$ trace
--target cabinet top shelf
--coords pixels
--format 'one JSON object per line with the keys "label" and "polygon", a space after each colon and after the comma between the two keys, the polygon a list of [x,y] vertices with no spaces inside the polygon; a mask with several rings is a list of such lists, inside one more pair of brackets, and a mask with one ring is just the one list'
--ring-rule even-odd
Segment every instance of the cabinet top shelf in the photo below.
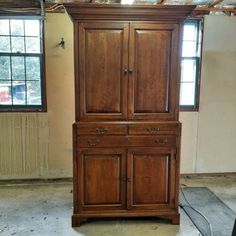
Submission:
{"label": "cabinet top shelf", "polygon": [[66,3],[64,5],[68,13],[72,18],[74,20],[130,20],[134,21],[136,20],[143,21],[141,20],[158,21],[182,21],[186,19],[192,12],[196,6],[194,5],[188,5],[184,6],[176,5],[133,5],[111,4],[100,4],[78,3]]}

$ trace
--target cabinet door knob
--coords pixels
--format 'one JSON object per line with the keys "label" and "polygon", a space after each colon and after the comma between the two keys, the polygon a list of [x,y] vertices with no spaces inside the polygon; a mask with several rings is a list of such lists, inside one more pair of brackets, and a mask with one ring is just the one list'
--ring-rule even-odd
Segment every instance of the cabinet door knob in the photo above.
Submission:
{"label": "cabinet door knob", "polygon": [[129,74],[132,74],[133,73],[133,69],[129,69]]}
{"label": "cabinet door knob", "polygon": [[95,146],[99,144],[100,142],[100,140],[98,139],[94,139],[92,140],[93,139],[87,141],[90,147],[91,146]]}
{"label": "cabinet door knob", "polygon": [[128,69],[126,68],[124,68],[124,74],[127,75],[128,73]]}
{"label": "cabinet door knob", "polygon": [[155,142],[157,144],[165,145],[168,141],[166,138],[164,139],[156,139]]}

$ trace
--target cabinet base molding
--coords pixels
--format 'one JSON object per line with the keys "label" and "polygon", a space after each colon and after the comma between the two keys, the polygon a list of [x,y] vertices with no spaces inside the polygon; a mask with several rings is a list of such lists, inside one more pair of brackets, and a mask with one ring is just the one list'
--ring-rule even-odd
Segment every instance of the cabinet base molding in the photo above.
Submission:
{"label": "cabinet base molding", "polygon": [[73,214],[72,217],[72,227],[79,227],[88,220],[88,218],[92,219],[103,218],[113,218],[126,217],[126,218],[133,217],[131,218],[138,217],[157,217],[157,218],[169,220],[173,225],[179,225],[180,223],[180,214],[177,212],[170,213],[150,212],[143,212],[141,213],[116,213],[108,214],[110,213],[89,214],[83,213],[85,214]]}

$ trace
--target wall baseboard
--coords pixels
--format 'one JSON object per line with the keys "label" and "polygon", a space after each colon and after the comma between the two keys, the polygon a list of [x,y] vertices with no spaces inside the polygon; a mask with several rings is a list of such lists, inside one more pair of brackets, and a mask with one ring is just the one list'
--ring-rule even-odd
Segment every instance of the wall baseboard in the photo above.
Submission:
{"label": "wall baseboard", "polygon": [[4,179],[0,180],[0,186],[7,185],[27,185],[38,184],[36,185],[53,184],[68,183],[72,184],[73,178],[69,177],[70,178],[49,178],[41,179],[43,178],[25,179]]}
{"label": "wall baseboard", "polygon": [[[72,184],[73,180],[73,178],[69,177],[65,177],[63,178],[48,178],[42,179],[42,178],[22,179],[1,179],[0,182],[0,186],[7,185],[26,185],[39,184],[37,185],[46,184],[53,184],[68,183]],[[206,178],[210,177],[214,178],[221,177],[236,177],[236,172],[227,172],[223,173],[210,173],[186,174],[182,174],[181,173],[180,178]]]}
{"label": "wall baseboard", "polygon": [[195,173],[184,174],[180,174],[180,177],[183,178],[197,178],[212,177],[236,177],[236,172],[225,172],[221,173],[199,173],[195,174]]}

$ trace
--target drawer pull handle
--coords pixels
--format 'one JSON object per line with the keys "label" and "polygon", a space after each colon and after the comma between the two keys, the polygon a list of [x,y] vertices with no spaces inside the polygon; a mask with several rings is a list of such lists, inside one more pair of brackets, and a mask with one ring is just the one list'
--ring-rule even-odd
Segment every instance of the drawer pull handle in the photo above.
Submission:
{"label": "drawer pull handle", "polygon": [[89,140],[87,141],[90,147],[91,146],[95,146],[99,144],[100,142],[100,140],[98,139],[94,139],[96,140]]}
{"label": "drawer pull handle", "polygon": [[95,132],[98,134],[106,134],[108,132],[108,128],[98,127],[99,128],[95,128]]}
{"label": "drawer pull handle", "polygon": [[153,127],[151,128],[147,128],[147,131],[152,134],[154,134],[158,132],[159,130],[160,132],[160,128],[157,128]]}
{"label": "drawer pull handle", "polygon": [[155,142],[156,144],[160,144],[163,145],[167,144],[168,140],[166,139],[156,139]]}

